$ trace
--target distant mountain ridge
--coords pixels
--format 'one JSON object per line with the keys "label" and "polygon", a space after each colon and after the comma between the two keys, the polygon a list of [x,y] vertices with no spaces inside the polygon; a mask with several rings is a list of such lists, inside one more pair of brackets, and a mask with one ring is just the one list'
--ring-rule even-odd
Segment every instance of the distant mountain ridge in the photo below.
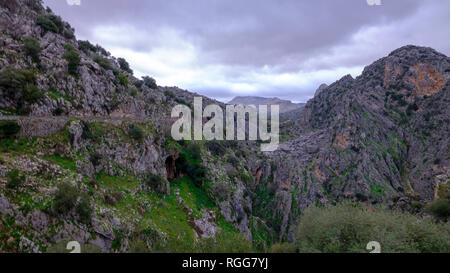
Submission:
{"label": "distant mountain ridge", "polygon": [[279,105],[280,107],[280,113],[285,113],[303,108],[305,104],[303,103],[293,103],[292,101],[280,99],[276,97],[274,98],[269,98],[254,96],[239,96],[227,103],[229,104],[236,105],[240,104],[245,105]]}

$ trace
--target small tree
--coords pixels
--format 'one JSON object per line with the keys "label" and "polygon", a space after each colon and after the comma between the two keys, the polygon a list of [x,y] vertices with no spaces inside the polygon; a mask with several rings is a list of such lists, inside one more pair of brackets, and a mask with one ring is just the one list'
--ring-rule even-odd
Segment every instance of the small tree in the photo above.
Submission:
{"label": "small tree", "polygon": [[80,55],[72,45],[68,44],[65,47],[66,51],[64,55],[63,56],[64,59],[68,61],[68,70],[69,74],[76,76],[78,73],[78,67],[81,61],[81,59]]}
{"label": "small tree", "polygon": [[147,76],[142,77],[143,80],[145,85],[150,88],[152,89],[156,89],[157,87],[157,85],[155,79],[152,79],[154,78]]}
{"label": "small tree", "polygon": [[133,74],[133,70],[130,67],[128,62],[123,58],[118,58],[118,62],[120,66],[121,69],[131,74]]}
{"label": "small tree", "polygon": [[40,60],[39,56],[41,52],[42,48],[41,50],[40,44],[36,39],[32,38],[25,38],[24,41],[23,45],[23,49],[26,55],[31,57],[33,61],[33,62],[38,63],[40,62]]}
{"label": "small tree", "polygon": [[79,192],[77,188],[71,185],[71,184],[67,182],[58,185],[54,197],[54,211],[59,214],[68,214],[71,210],[75,208],[77,200],[79,196]]}

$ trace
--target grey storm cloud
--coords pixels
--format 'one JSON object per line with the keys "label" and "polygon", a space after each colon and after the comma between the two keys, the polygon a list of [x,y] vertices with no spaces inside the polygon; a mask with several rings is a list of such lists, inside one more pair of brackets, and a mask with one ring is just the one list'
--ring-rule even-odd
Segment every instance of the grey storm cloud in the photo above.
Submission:
{"label": "grey storm cloud", "polygon": [[[81,0],[81,5],[68,5],[65,0],[43,0],[46,4],[76,28],[79,37],[100,43],[115,54],[129,55],[132,66],[140,73],[152,73],[164,83],[177,85],[183,88],[196,88],[195,92],[226,99],[238,94],[260,94],[288,98],[298,101],[305,101],[314,94],[315,88],[324,81],[329,83],[348,73],[357,74],[362,68],[400,46],[407,44],[431,46],[446,54],[450,53],[450,44],[446,35],[450,25],[448,14],[450,10],[450,0],[382,0],[382,6],[369,6],[365,0],[348,0],[344,1],[328,0],[301,1],[297,0],[134,0]],[[138,61],[148,54],[149,68]],[[186,74],[182,71],[193,73],[179,78],[169,73]],[[157,56],[174,59],[165,64]],[[169,68],[170,63],[180,68]]]}

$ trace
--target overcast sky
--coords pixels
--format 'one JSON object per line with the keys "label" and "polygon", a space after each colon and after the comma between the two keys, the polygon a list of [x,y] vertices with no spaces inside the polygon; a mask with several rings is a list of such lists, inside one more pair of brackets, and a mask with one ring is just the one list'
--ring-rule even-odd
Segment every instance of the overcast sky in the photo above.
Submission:
{"label": "overcast sky", "polygon": [[369,6],[365,0],[156,0],[44,0],[44,4],[60,15],[76,29],[77,38],[100,44],[115,56],[127,58],[137,76],[149,75],[155,78],[160,86],[175,86],[225,101],[237,95],[252,95],[283,98],[306,103],[321,83],[330,84],[348,73],[355,77],[362,72],[363,67],[384,56],[400,46],[412,44],[432,47],[446,55],[450,55],[450,0],[381,0],[382,6]]}

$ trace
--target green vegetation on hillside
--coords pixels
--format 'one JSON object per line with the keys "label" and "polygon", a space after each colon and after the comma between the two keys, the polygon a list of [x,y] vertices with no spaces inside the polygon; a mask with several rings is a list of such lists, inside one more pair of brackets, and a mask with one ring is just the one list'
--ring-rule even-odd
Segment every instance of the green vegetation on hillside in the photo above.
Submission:
{"label": "green vegetation on hillside", "polygon": [[374,241],[381,243],[382,253],[405,252],[419,253],[434,252],[441,252],[446,253],[450,252],[450,239],[448,235],[449,228],[443,224],[437,224],[430,219],[424,219],[405,213],[391,211],[376,207],[367,207],[357,203],[346,202],[330,208],[312,207],[304,212],[298,228],[298,238],[296,244],[296,252],[310,252],[333,253],[354,252],[367,253],[366,247],[369,242]]}

